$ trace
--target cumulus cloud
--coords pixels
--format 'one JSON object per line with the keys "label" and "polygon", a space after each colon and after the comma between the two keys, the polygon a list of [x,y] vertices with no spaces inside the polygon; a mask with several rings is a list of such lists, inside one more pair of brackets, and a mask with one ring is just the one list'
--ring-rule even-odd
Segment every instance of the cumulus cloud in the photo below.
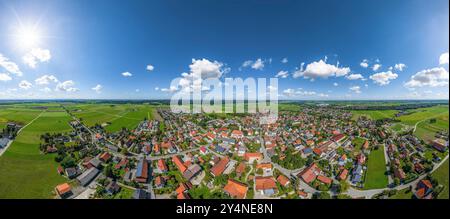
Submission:
{"label": "cumulus cloud", "polygon": [[159,91],[161,89],[159,87],[155,87],[154,89],[155,91]]}
{"label": "cumulus cloud", "polygon": [[[263,69],[265,65],[265,61],[264,61],[260,58],[258,58],[258,59],[254,61],[250,60],[245,61],[242,65],[241,67],[243,68],[250,67],[253,69],[258,70],[263,70]],[[271,59],[268,61],[271,62]]]}
{"label": "cumulus cloud", "polygon": [[373,72],[374,71],[378,71],[381,67],[383,65],[376,63],[378,64],[374,64],[372,67]]}
{"label": "cumulus cloud", "polygon": [[56,87],[57,92],[58,91],[71,92],[75,92],[79,90],[79,89],[74,87],[75,83],[71,80],[67,80],[69,81],[60,82]]}
{"label": "cumulus cloud", "polygon": [[406,69],[406,65],[402,63],[397,63],[399,64],[395,64],[394,68],[399,71],[403,71],[404,69],[405,67]]}
{"label": "cumulus cloud", "polygon": [[0,73],[0,81],[3,81],[4,82],[12,80],[12,78],[8,75],[10,74],[4,73]]}
{"label": "cumulus cloud", "polygon": [[362,93],[361,92],[361,90],[360,86],[353,86],[348,89],[358,94]]}
{"label": "cumulus cloud", "polygon": [[122,75],[122,76],[126,77],[130,77],[133,75],[129,72],[125,72],[121,73]]}
{"label": "cumulus cloud", "polygon": [[360,74],[351,74],[345,77],[349,80],[355,80],[364,79],[364,77]]}
{"label": "cumulus cloud", "polygon": [[51,75],[43,75],[43,76],[36,79],[35,81],[36,85],[47,85],[51,82],[55,83],[59,82],[57,78],[55,76]]}
{"label": "cumulus cloud", "polygon": [[288,59],[286,58],[284,58],[280,61],[285,64],[286,63],[288,63]]}
{"label": "cumulus cloud", "polygon": [[9,61],[9,59],[2,54],[0,52],[0,66],[2,67],[7,71],[12,74],[14,74],[18,76],[22,76],[23,74],[20,70],[17,64],[11,61]]}
{"label": "cumulus cloud", "polygon": [[334,81],[333,86],[335,86],[335,87],[339,86],[339,84],[335,82]]}
{"label": "cumulus cloud", "polygon": [[279,78],[277,77],[282,78],[287,78],[289,75],[290,74],[286,71],[279,71],[275,76],[275,77]]}
{"label": "cumulus cloud", "polygon": [[368,65],[368,61],[369,60],[365,59],[360,63],[360,66],[364,68],[368,68],[369,64]]}
{"label": "cumulus cloud", "polygon": [[320,93],[318,93],[314,91],[308,91],[304,90],[301,88],[295,89],[290,88],[283,90],[282,94],[287,97],[310,97],[314,96],[321,97],[328,97],[328,94]]}
{"label": "cumulus cloud", "polygon": [[147,64],[146,70],[149,71],[153,71],[154,70],[154,66],[150,64],[148,66]]}
{"label": "cumulus cloud", "polygon": [[91,88],[93,90],[97,93],[101,93],[101,91],[103,88],[103,86],[99,84],[98,83],[95,87]]}
{"label": "cumulus cloud", "polygon": [[33,85],[29,82],[25,80],[23,80],[19,83],[19,87],[22,89],[27,90],[31,88],[32,86]]}
{"label": "cumulus cloud", "polygon": [[391,81],[392,80],[396,79],[398,76],[397,74],[392,72],[393,71],[388,71],[386,72],[382,72],[374,74],[370,76],[370,79],[374,81],[374,83],[375,83],[381,86],[386,85],[388,85]]}
{"label": "cumulus cloud", "polygon": [[449,64],[449,53],[447,52],[442,54],[441,54],[439,59],[439,63],[440,65]]}
{"label": "cumulus cloud", "polygon": [[314,79],[320,77],[320,78],[324,78],[333,77],[331,76],[339,77],[347,75],[350,71],[350,68],[346,67],[339,67],[338,64],[334,65],[326,63],[326,61],[321,60],[319,61],[313,62],[307,65],[304,71],[303,68],[303,64],[300,69],[294,72],[293,77],[296,78],[301,77]]}
{"label": "cumulus cloud", "polygon": [[441,67],[437,67],[435,68],[423,70],[413,75],[409,81],[405,83],[405,86],[409,88],[421,87],[425,87],[426,86],[431,87],[448,86],[449,82],[449,72],[445,69]]}
{"label": "cumulus cloud", "polygon": [[161,88],[160,90],[163,92],[168,92],[172,93],[178,91],[178,89],[176,87],[172,86],[169,88]]}
{"label": "cumulus cloud", "polygon": [[51,55],[50,51],[46,49],[34,48],[22,57],[23,62],[29,66],[31,68],[36,68],[38,62],[47,62],[51,59]]}

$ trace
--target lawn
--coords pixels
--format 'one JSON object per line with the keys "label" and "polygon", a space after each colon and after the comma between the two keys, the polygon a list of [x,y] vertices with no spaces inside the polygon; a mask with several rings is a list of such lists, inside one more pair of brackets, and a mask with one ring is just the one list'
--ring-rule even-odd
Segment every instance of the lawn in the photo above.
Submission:
{"label": "lawn", "polygon": [[131,199],[134,192],[134,190],[124,187],[121,187],[121,188],[120,192],[115,195],[114,194],[114,199]]}
{"label": "lawn", "polygon": [[368,158],[368,165],[367,172],[364,185],[364,189],[374,189],[385,188],[388,184],[388,179],[386,175],[385,176],[386,171],[386,167],[384,153],[384,147],[380,146],[378,150],[372,150]]}
{"label": "lawn", "polygon": [[412,199],[413,195],[413,192],[408,188],[404,188],[406,189],[399,190],[396,195],[389,197],[391,199]]}
{"label": "lawn", "polygon": [[361,116],[363,116],[363,115],[372,119],[372,120],[376,120],[389,118],[393,118],[398,111],[396,110],[352,110],[351,113],[353,114],[352,119],[356,120],[357,119]]}
{"label": "lawn", "polygon": [[0,158],[0,187],[0,198],[53,198],[53,188],[66,180],[56,172],[57,164],[54,160],[54,155],[42,155],[39,150],[40,135],[46,132],[54,133],[70,131],[71,127],[67,124],[70,120],[69,115],[63,112],[44,112],[42,116],[24,129],[21,132],[11,146]]}
{"label": "lawn", "polygon": [[449,199],[449,163],[448,158],[441,166],[432,173],[432,176],[438,180],[439,184],[444,185],[444,190],[439,194],[438,199]]}

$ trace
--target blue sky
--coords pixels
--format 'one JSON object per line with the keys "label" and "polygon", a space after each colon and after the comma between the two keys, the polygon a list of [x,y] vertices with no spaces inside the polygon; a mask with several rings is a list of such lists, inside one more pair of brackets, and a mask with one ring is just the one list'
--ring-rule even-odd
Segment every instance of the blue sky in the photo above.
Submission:
{"label": "blue sky", "polygon": [[[72,98],[163,99],[171,97],[170,86],[171,80],[182,75],[193,75],[197,72],[217,73],[222,77],[274,77],[280,72],[278,92],[282,99],[448,99],[449,0],[404,0],[290,1],[286,0],[272,1],[265,0],[253,1],[110,1],[91,0],[63,1],[0,1],[0,99],[31,98]],[[152,65],[151,71],[146,69],[148,65]]]}

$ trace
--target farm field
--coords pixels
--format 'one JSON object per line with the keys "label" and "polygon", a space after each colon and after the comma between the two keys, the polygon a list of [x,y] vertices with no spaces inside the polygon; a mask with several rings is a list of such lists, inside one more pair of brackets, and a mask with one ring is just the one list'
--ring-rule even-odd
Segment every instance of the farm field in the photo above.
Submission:
{"label": "farm field", "polygon": [[438,195],[438,199],[449,199],[449,163],[448,158],[441,166],[432,173],[432,176],[438,180],[439,184],[444,185],[444,190]]}
{"label": "farm field", "polygon": [[372,119],[372,120],[376,120],[389,118],[393,118],[396,113],[398,113],[398,111],[396,110],[352,110],[351,113],[353,114],[352,119],[356,120],[357,119],[361,116],[366,116]]}
{"label": "farm field", "polygon": [[384,152],[384,147],[380,146],[377,150],[372,150],[368,158],[368,167],[364,185],[364,189],[374,189],[385,188],[388,184],[388,179],[386,175],[385,174],[386,170]]}
{"label": "farm field", "polygon": [[7,123],[10,122],[15,122],[24,125],[26,124],[38,115],[43,110],[32,109],[28,109],[23,107],[5,106],[4,107],[0,107],[0,129],[1,129],[5,128]]}
{"label": "farm field", "polygon": [[0,198],[53,198],[53,190],[56,185],[66,180],[56,172],[57,164],[54,160],[54,155],[42,155],[39,150],[40,135],[47,132],[63,132],[70,131],[71,127],[67,124],[71,119],[67,113],[61,111],[59,112],[43,112],[40,117],[28,126],[24,128],[14,141],[10,147],[0,158],[0,190]]}
{"label": "farm field", "polygon": [[[418,137],[422,139],[427,142],[434,139],[434,135],[439,131],[444,130],[448,130],[449,124],[448,120],[449,116],[449,111],[448,104],[444,106],[438,106],[427,108],[411,110],[411,114],[401,116],[397,118],[403,123],[412,127],[414,127],[417,123],[417,127],[414,134]],[[434,123],[429,120],[433,118],[437,120]]]}
{"label": "farm field", "polygon": [[148,105],[120,104],[84,104],[80,105],[76,105],[66,106],[75,116],[83,121],[86,125],[91,126],[97,124],[101,125],[103,124],[107,124],[105,128],[108,131],[113,132],[118,131],[124,127],[130,129],[135,128],[143,119],[148,117],[153,118],[153,107]]}

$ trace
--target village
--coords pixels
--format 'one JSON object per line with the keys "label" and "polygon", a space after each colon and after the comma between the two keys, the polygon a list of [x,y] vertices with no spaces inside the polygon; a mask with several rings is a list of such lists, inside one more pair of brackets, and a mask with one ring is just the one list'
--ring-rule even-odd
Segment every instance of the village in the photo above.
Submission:
{"label": "village", "polygon": [[[55,187],[56,198],[101,198],[166,199],[320,199],[332,198],[345,199],[389,198],[401,189],[410,189],[415,199],[432,199],[442,190],[442,186],[428,174],[439,166],[448,156],[448,131],[439,133],[433,142],[424,142],[408,132],[400,134],[388,131],[389,120],[372,120],[363,116],[353,122],[351,112],[325,107],[305,107],[300,112],[281,111],[275,124],[259,125],[259,114],[176,114],[165,108],[158,108],[156,120],[145,119],[133,130],[124,129],[114,133],[107,133],[101,123],[89,128],[74,116],[71,122],[72,132],[41,135],[40,149],[44,153],[54,153],[59,166],[56,170],[69,181]],[[382,176],[387,178],[387,185],[373,189],[367,186],[374,183],[367,174],[375,168],[367,165],[372,152],[384,154],[385,159],[380,161]],[[129,191],[128,197],[123,190]]]}

